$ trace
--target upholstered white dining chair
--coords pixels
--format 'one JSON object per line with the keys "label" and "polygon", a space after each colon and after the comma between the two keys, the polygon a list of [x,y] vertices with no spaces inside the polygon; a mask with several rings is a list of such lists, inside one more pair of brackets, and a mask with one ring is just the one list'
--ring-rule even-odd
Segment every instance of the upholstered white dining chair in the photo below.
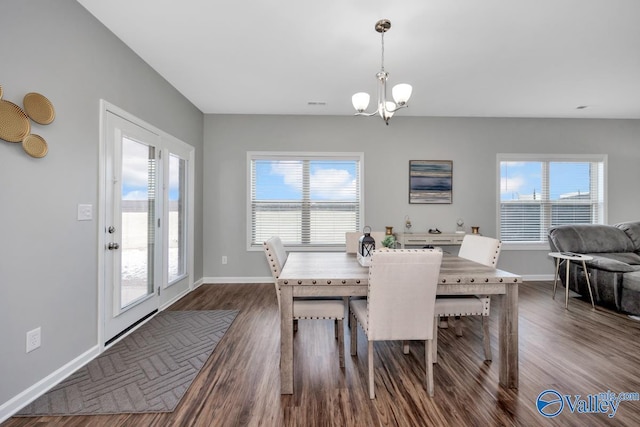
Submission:
{"label": "upholstered white dining chair", "polygon": [[368,340],[368,374],[369,394],[371,399],[375,399],[374,372],[374,355],[373,342],[385,340],[418,340],[425,341],[425,357],[426,387],[430,396],[434,395],[432,352],[432,341],[434,330],[434,308],[437,283],[442,257],[442,252],[438,250],[410,249],[391,249],[393,250],[374,251],[369,269],[368,296],[366,300],[354,300],[350,301],[351,323],[351,355],[357,355],[357,325],[360,324]]}
{"label": "upholstered white dining chair", "polygon": [[[346,249],[346,253],[350,253],[355,254],[359,251],[359,240],[363,233],[361,232],[345,232]],[[385,232],[377,231],[379,232],[371,232],[370,235],[374,238],[375,242],[375,248],[379,249],[383,247],[382,241],[385,237]],[[357,297],[344,297],[345,307],[346,311],[349,312],[349,299],[365,299],[365,297],[355,296]],[[351,324],[351,318],[347,313],[348,319],[347,319],[349,327]]]}
{"label": "upholstered white dining chair", "polygon": [[[483,342],[485,360],[492,360],[488,317],[490,313],[490,296],[459,296],[455,297],[436,297],[435,312],[437,326],[440,317],[482,316]],[[463,239],[458,256],[491,267],[496,267],[501,249],[501,240],[479,235],[467,234]],[[433,348],[434,353],[433,358],[434,363],[437,363],[437,329],[435,332]],[[462,336],[462,331],[460,318],[455,323],[456,336]]]}
{"label": "upholstered white dining chair", "polygon": [[[293,303],[293,316],[294,322],[301,319],[333,319],[335,322],[335,334],[338,341],[339,361],[340,367],[344,367],[344,333],[343,324],[345,309],[344,304],[342,299],[314,299],[294,298]],[[263,248],[273,276],[275,286],[279,310],[281,305],[280,300],[280,289],[277,280],[285,264],[287,257],[287,253],[279,236],[273,236],[263,243]]]}

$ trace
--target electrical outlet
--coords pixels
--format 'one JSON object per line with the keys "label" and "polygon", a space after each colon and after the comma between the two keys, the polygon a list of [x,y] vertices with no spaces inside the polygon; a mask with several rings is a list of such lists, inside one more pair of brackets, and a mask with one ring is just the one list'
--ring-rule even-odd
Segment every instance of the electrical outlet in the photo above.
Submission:
{"label": "electrical outlet", "polygon": [[41,345],[41,328],[39,327],[26,333],[26,352],[28,353],[40,347]]}
{"label": "electrical outlet", "polygon": [[222,261],[221,261],[223,265],[226,265],[227,263],[227,256],[222,256]]}

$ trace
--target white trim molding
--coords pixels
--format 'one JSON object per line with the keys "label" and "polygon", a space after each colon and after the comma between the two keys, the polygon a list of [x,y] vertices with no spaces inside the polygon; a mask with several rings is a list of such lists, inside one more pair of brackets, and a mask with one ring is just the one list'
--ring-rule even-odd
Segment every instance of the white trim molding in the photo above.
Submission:
{"label": "white trim molding", "polygon": [[273,284],[274,282],[273,277],[269,276],[262,277],[204,277],[202,280],[202,284],[248,284],[269,283]]}
{"label": "white trim molding", "polygon": [[96,345],[55,371],[0,406],[0,423],[5,421],[22,408],[44,394],[56,385],[100,354],[100,347]]}

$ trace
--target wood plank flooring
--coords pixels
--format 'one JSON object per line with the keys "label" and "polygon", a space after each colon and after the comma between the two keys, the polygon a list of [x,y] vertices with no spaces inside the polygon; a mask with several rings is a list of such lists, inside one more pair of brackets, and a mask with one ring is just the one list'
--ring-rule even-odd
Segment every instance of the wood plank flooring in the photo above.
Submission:
{"label": "wood plank flooring", "polygon": [[[603,392],[640,392],[640,323],[602,308],[592,311],[588,301],[570,298],[568,311],[564,309],[564,297],[551,298],[552,282],[527,282],[520,286],[519,338],[520,358],[520,389],[507,391],[498,386],[497,304],[493,304],[491,322],[493,362],[483,362],[481,321],[474,318],[464,319],[464,335],[458,339],[452,329],[441,329],[439,336],[439,360],[434,370],[435,397],[429,398],[424,388],[424,344],[412,342],[410,355],[403,355],[400,342],[384,342],[375,344],[376,400],[368,399],[366,339],[360,330],[358,356],[352,358],[346,348],[345,369],[340,369],[332,321],[299,321],[299,329],[294,338],[295,395],[279,395],[279,335],[277,303],[273,284],[203,285],[172,306],[171,310],[239,309],[239,314],[174,413],[97,416],[10,418],[1,427],[52,426],[435,426],[528,426],[540,425],[585,426],[640,426],[640,401],[621,402],[614,418],[601,414],[571,413],[567,406],[556,418],[546,419],[536,410],[536,399],[543,390],[554,389],[563,394],[586,396]],[[345,345],[349,344],[349,332],[345,321]]]}

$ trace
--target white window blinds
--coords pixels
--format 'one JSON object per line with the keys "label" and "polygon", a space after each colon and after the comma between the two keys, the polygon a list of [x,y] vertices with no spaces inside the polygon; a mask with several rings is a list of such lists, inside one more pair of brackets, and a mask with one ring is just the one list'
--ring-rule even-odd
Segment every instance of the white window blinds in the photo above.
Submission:
{"label": "white window blinds", "polygon": [[362,154],[351,154],[249,153],[249,201],[248,214],[250,247],[261,246],[262,242],[275,235],[279,236],[286,246],[315,247],[323,247],[345,245],[345,231],[356,231],[361,229],[362,207],[362,182],[361,178]]}
{"label": "white window blinds", "polygon": [[553,157],[543,156],[536,158],[530,156],[522,157],[515,155],[499,155],[500,177],[499,202],[500,222],[500,239],[504,242],[547,242],[547,232],[550,226],[565,224],[600,224],[604,222],[605,200],[604,190],[605,156],[587,158],[577,157]]}

